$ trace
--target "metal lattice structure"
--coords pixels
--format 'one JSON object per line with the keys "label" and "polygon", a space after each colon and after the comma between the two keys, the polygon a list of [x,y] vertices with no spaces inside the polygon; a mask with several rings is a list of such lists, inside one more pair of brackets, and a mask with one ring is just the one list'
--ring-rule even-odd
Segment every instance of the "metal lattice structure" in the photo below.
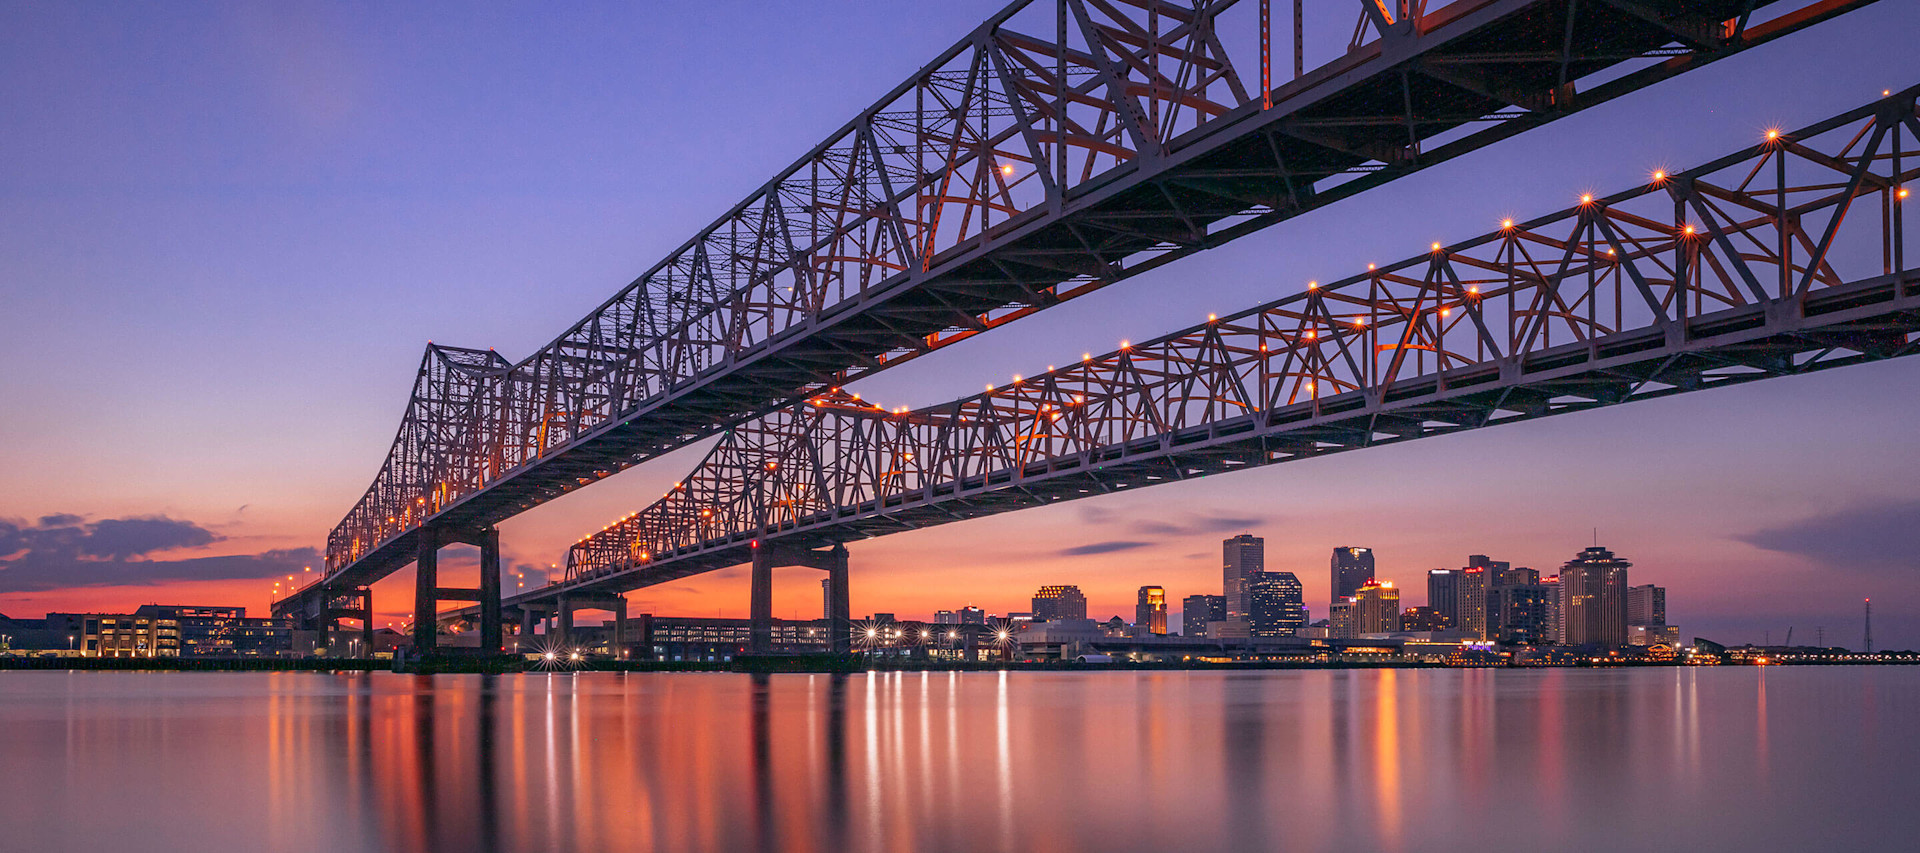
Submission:
{"label": "metal lattice structure", "polygon": [[659,501],[574,545],[565,582],[515,601],[631,589],[745,562],[755,547],[813,547],[1131,488],[1509,422],[1920,352],[1920,270],[1908,266],[1907,187],[1920,177],[1920,86],[1794,133],[1769,132],[1760,145],[1683,173],[1654,173],[1648,184],[1482,235],[1175,333],[955,401],[910,411],[884,411],[841,392],[826,393],[731,430],[689,477]]}
{"label": "metal lattice structure", "polygon": [[525,509],[747,419],[1134,274],[1872,2],[1868,0],[1462,0],[1449,3],[1359,0],[1352,38],[1295,40],[1296,69],[1309,47],[1334,59],[1269,90],[1271,27],[1264,0],[1020,0],[993,17],[548,345],[517,364],[480,351],[430,346],[393,448],[371,487],[328,538],[326,577],[281,608],[295,611],[313,594],[364,585],[416,559],[426,525],[473,534]]}

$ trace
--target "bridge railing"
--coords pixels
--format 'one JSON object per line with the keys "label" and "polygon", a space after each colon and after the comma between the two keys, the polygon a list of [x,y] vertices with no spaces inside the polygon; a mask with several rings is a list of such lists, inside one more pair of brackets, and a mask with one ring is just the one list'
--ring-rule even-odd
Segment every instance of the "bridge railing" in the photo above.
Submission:
{"label": "bridge railing", "polygon": [[[1920,176],[1918,86],[1796,132],[1769,131],[1755,146],[1682,173],[1652,172],[1645,184],[1610,196],[1583,196],[1565,210],[1530,221],[1506,221],[1481,236],[1328,282],[1306,282],[1303,292],[1263,305],[950,402],[912,410],[886,410],[835,389],[731,430],[688,477],[657,502],[583,539],[568,554],[568,578],[593,577],[736,538],[819,523],[855,509],[1014,482],[1025,472],[1101,458],[1108,450],[1158,442],[1191,430],[1232,430],[1256,418],[1305,420],[1393,397],[1404,387],[1498,385],[1502,367],[1574,345],[1608,352],[1666,346],[1693,318],[1728,308],[1802,299],[1818,289],[1906,270],[1908,188]],[[1706,373],[1760,370],[1735,353]],[[1513,399],[1509,407],[1545,406],[1550,400]],[[1379,430],[1421,429],[1383,418]],[[1297,439],[1311,451],[1311,433]]]}

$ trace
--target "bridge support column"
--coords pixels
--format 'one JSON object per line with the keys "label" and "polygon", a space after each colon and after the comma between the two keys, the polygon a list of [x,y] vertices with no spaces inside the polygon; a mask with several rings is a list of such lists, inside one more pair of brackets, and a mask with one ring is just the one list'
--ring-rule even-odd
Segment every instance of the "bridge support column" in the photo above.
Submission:
{"label": "bridge support column", "polygon": [[826,597],[827,612],[824,614],[830,631],[829,650],[837,655],[851,652],[851,613],[848,580],[849,558],[847,549],[841,544],[836,544],[828,553],[828,593]]}
{"label": "bridge support column", "polygon": [[521,651],[525,651],[525,644],[535,635],[536,619],[534,612],[531,608],[523,606],[520,611],[519,631]]}
{"label": "bridge support column", "polygon": [[372,599],[371,586],[360,591],[365,612],[361,628],[361,655],[369,659],[374,657],[374,628],[373,624],[374,614]]}
{"label": "bridge support column", "polygon": [[831,651],[843,653],[851,650],[851,614],[848,578],[849,555],[843,544],[836,544],[825,551],[756,541],[752,551],[750,600],[750,651],[756,654],[771,653],[773,644],[772,571],[775,567],[800,566],[824,570],[828,575],[825,593],[824,614],[830,633],[828,644]]}
{"label": "bridge support column", "polygon": [[753,551],[751,570],[750,609],[750,651],[755,654],[766,654],[772,651],[772,571],[774,564],[773,549],[756,542]]}
{"label": "bridge support column", "polygon": [[501,654],[504,648],[501,603],[500,550],[498,529],[487,529],[480,534],[480,574],[478,586],[479,603],[480,643],[482,652],[486,654]]}
{"label": "bridge support column", "polygon": [[611,606],[614,616],[614,625],[608,653],[616,660],[623,660],[627,657],[624,653],[628,630],[627,605],[626,599],[622,596],[616,596]]}
{"label": "bridge support column", "polygon": [[573,617],[572,601],[563,595],[557,602],[557,610],[555,615],[557,628],[556,639],[563,646],[570,646],[572,641]]}
{"label": "bridge support column", "polygon": [[362,656],[370,657],[372,645],[372,620],[374,616],[371,600],[371,590],[368,586],[343,591],[322,593],[317,624],[319,635],[318,649],[331,656],[335,654],[335,636],[340,630],[340,620],[344,618],[357,619],[362,623],[359,640],[363,643]]}
{"label": "bridge support column", "polygon": [[419,531],[419,548],[416,563],[416,586],[414,622],[414,654],[419,655],[433,654],[437,647],[437,612],[438,608],[437,565],[437,553],[440,545],[438,533],[433,527],[422,527]]}

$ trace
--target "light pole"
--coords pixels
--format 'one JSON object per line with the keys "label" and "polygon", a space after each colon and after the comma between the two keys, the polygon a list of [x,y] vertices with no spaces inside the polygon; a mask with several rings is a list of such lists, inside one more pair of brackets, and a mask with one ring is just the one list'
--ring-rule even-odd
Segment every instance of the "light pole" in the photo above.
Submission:
{"label": "light pole", "polygon": [[70,652],[77,652],[77,636],[70,634]]}

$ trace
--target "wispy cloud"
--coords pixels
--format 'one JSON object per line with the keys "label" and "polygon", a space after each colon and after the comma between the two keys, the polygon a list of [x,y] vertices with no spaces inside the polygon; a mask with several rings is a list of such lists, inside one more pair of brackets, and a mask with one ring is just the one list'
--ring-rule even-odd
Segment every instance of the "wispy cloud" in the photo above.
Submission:
{"label": "wispy cloud", "polygon": [[224,538],[193,522],[159,516],[134,517],[87,522],[83,516],[63,513],[41,517],[37,522],[0,519],[0,592],[33,592],[69,588],[159,584],[180,581],[259,579],[298,572],[321,561],[315,548],[279,549],[252,554],[192,557],[181,559],[151,559],[151,555],[173,551],[199,549],[220,541]]}
{"label": "wispy cloud", "polygon": [[1894,576],[1913,576],[1920,572],[1914,561],[1916,543],[1920,543],[1920,500],[1873,505],[1859,505],[1742,535],[1735,538],[1762,549],[1804,557],[1827,569]]}
{"label": "wispy cloud", "polygon": [[1094,505],[1083,508],[1081,514],[1082,520],[1089,525],[1118,527],[1130,533],[1164,537],[1198,536],[1245,531],[1256,526],[1271,524],[1273,520],[1239,515],[1201,511],[1167,512],[1144,518]]}
{"label": "wispy cloud", "polygon": [[1062,549],[1056,553],[1061,556],[1080,556],[1102,554],[1135,549],[1149,546],[1151,543],[1139,541],[1104,541]]}

